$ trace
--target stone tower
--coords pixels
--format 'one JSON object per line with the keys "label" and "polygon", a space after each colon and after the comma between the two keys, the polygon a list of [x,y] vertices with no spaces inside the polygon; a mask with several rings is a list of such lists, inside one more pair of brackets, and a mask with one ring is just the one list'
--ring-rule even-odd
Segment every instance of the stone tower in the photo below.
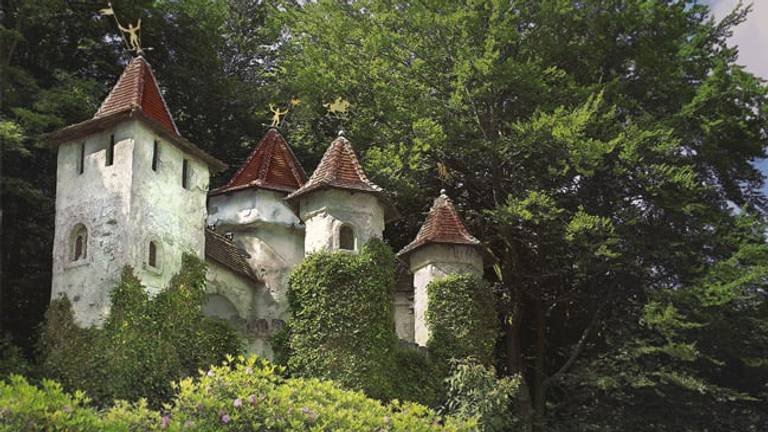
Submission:
{"label": "stone tower", "polygon": [[249,253],[248,263],[264,284],[269,298],[261,298],[257,307],[259,316],[275,319],[284,317],[287,307],[285,296],[288,273],[304,258],[304,227],[291,206],[282,198],[300,188],[306,181],[306,174],[286,141],[276,128],[270,128],[240,168],[225,185],[209,193],[208,208],[208,225],[214,226],[218,233],[231,232],[234,243]]}
{"label": "stone tower", "polygon": [[72,301],[76,320],[80,325],[100,324],[109,312],[110,292],[119,278],[123,266],[130,265],[152,294],[164,288],[180,267],[182,254],[185,250],[203,258],[206,211],[205,203],[210,170],[221,170],[226,166],[181,136],[164,100],[149,64],[140,55],[131,61],[92,119],[60,130],[51,134],[50,143],[58,147],[55,228],[53,260],[52,299],[65,295]]}
{"label": "stone tower", "polygon": [[[469,273],[481,276],[484,268],[494,262],[494,258],[482,244],[468,232],[451,201],[443,190],[435,200],[423,225],[414,240],[396,255],[407,264],[414,276],[414,299],[413,303],[414,315],[414,343],[426,347],[430,332],[426,320],[426,311],[428,307],[427,285],[433,280],[453,274]],[[396,322],[399,316],[407,316],[396,312]]]}
{"label": "stone tower", "polygon": [[298,204],[300,218],[305,223],[305,233],[304,248],[306,254],[319,250],[345,250],[356,251],[371,238],[382,239],[385,223],[397,217],[396,211],[385,197],[382,189],[367,178],[353,150],[351,143],[342,136],[338,136],[330,145],[308,182],[299,189],[286,197],[289,202]]}

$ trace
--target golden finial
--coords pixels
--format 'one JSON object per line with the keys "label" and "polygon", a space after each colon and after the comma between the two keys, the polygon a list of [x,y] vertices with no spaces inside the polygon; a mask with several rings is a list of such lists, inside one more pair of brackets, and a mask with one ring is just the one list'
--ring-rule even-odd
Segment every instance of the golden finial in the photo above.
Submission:
{"label": "golden finial", "polygon": [[294,107],[300,105],[302,102],[302,100],[296,97],[293,97],[290,101],[290,105]]}
{"label": "golden finial", "polygon": [[269,104],[269,109],[273,114],[271,127],[278,127],[281,121],[281,117],[287,114],[289,110],[287,109],[281,111],[278,106],[278,108],[275,108],[273,104]]}
{"label": "golden finial", "polygon": [[127,49],[134,52],[138,55],[142,55],[143,53],[140,42],[139,32],[141,25],[141,19],[138,20],[135,26],[133,24],[129,23],[127,28],[122,26],[118,20],[111,3],[112,2],[108,2],[108,7],[100,9],[99,13],[103,16],[113,16],[114,20],[120,31]]}
{"label": "golden finial", "polygon": [[330,113],[346,113],[350,107],[350,103],[346,100],[339,96],[335,101],[323,104],[323,107],[327,108]]}

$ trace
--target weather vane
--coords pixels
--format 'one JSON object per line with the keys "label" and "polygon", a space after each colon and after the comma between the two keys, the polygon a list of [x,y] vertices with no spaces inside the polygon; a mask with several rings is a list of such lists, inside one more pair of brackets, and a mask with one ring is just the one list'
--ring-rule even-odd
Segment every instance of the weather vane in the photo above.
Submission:
{"label": "weather vane", "polygon": [[341,97],[337,97],[335,101],[323,104],[323,107],[327,108],[329,113],[336,114],[343,114],[347,112],[350,106],[349,102]]}
{"label": "weather vane", "polygon": [[273,114],[271,127],[278,127],[281,121],[281,117],[286,115],[288,111],[290,110],[286,109],[282,111],[278,108],[275,108],[273,104],[269,103],[269,109]]}
{"label": "weather vane", "polygon": [[129,23],[127,28],[122,26],[118,20],[112,6],[111,2],[108,2],[108,7],[100,10],[100,14],[103,16],[113,16],[116,24],[121,32],[125,44],[127,49],[136,53],[136,55],[142,55],[144,50],[142,48],[140,42],[139,32],[141,25],[141,19],[138,20],[135,26],[133,24]]}

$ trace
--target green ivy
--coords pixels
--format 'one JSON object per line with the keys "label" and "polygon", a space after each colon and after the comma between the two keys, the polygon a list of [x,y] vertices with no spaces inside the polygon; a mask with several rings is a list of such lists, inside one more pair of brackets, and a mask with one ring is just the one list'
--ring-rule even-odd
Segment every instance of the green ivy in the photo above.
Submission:
{"label": "green ivy", "polygon": [[309,255],[290,275],[289,301],[292,313],[288,345],[290,356],[288,363],[290,371],[299,375],[336,380],[349,388],[363,390],[370,396],[386,399],[393,396],[392,373],[395,369],[397,340],[392,307],[392,288],[394,284],[394,254],[384,243],[378,240],[370,240],[357,255],[346,252],[320,252]]}
{"label": "green ivy", "polygon": [[426,317],[431,333],[427,343],[430,353],[445,364],[451,359],[461,359],[469,357],[477,358],[484,364],[491,364],[493,351],[498,333],[498,322],[495,309],[495,299],[488,283],[477,276],[469,274],[457,274],[434,280],[427,285],[428,303]]}
{"label": "green ivy", "polygon": [[184,254],[181,271],[172,278],[168,288],[153,298],[149,297],[145,288],[129,267],[125,268],[118,286],[111,292],[111,313],[102,328],[81,328],[75,324],[69,300],[65,298],[52,302],[47,313],[41,339],[42,369],[45,376],[59,380],[67,390],[82,389],[100,405],[106,405],[116,399],[137,400],[145,396],[154,406],[168,400],[172,396],[171,381],[194,374],[199,369],[222,360],[226,354],[241,352],[242,346],[237,334],[224,322],[203,316],[202,305],[205,298],[205,264],[193,255]]}

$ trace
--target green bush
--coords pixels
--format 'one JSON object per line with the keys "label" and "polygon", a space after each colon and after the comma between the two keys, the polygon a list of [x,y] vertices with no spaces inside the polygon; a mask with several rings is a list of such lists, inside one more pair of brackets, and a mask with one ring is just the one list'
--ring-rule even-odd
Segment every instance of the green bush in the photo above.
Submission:
{"label": "green bush", "polygon": [[320,252],[312,254],[293,270],[290,277],[289,299],[292,315],[288,345],[290,356],[288,362],[290,372],[303,376],[336,380],[349,388],[363,390],[372,397],[387,399],[393,396],[392,372],[395,368],[395,353],[397,344],[392,307],[392,288],[394,284],[394,254],[382,241],[372,240],[367,243],[357,255],[344,252]]}
{"label": "green bush", "polygon": [[196,379],[186,378],[176,385],[173,401],[160,412],[149,409],[144,401],[133,403],[119,402],[105,411],[97,412],[88,406],[88,401],[81,392],[71,395],[64,393],[61,386],[51,381],[44,381],[42,388],[34,387],[18,376],[14,376],[10,383],[0,383],[0,431],[27,431],[48,430],[71,431],[207,431],[339,431],[468,431],[476,429],[476,421],[440,417],[436,413],[421,405],[410,403],[397,403],[385,404],[365,397],[362,393],[343,390],[334,383],[315,379],[282,378],[280,368],[252,357],[222,364],[200,373]]}
{"label": "green bush", "polygon": [[181,272],[173,278],[168,288],[153,298],[149,298],[145,289],[129,268],[124,269],[120,283],[111,294],[112,305],[110,315],[102,328],[81,328],[74,323],[70,302],[66,299],[53,301],[46,315],[46,322],[41,336],[42,368],[45,376],[58,380],[67,390],[83,389],[100,405],[106,405],[116,399],[137,400],[145,396],[154,406],[169,399],[172,393],[170,382],[196,373],[198,369],[221,361],[226,354],[241,352],[241,343],[232,329],[225,323],[202,315],[202,306],[205,296],[205,264],[191,255],[184,255]]}
{"label": "green bush", "polygon": [[438,360],[445,364],[452,359],[460,359],[471,357],[479,359],[485,365],[491,364],[493,357],[493,351],[498,333],[498,321],[495,309],[495,300],[489,284],[477,276],[469,274],[457,274],[434,280],[427,287],[429,303],[426,315],[426,319],[431,331],[427,345],[431,354]]}
{"label": "green bush", "polygon": [[0,336],[0,379],[11,374],[18,374],[25,375],[30,373],[31,369],[30,365],[19,347],[13,344],[11,337],[6,335],[7,336]]}
{"label": "green bush", "polygon": [[446,382],[448,389],[448,399],[443,410],[446,414],[464,419],[477,419],[480,431],[489,432],[513,430],[516,420],[511,409],[512,403],[518,392],[519,381],[518,377],[498,379],[493,368],[487,368],[471,358],[452,362],[451,373]]}
{"label": "green bush", "polygon": [[401,400],[415,401],[428,406],[437,407],[445,400],[445,388],[442,371],[426,353],[406,348],[399,347],[396,351],[396,366],[391,373],[394,389],[394,396]]}

